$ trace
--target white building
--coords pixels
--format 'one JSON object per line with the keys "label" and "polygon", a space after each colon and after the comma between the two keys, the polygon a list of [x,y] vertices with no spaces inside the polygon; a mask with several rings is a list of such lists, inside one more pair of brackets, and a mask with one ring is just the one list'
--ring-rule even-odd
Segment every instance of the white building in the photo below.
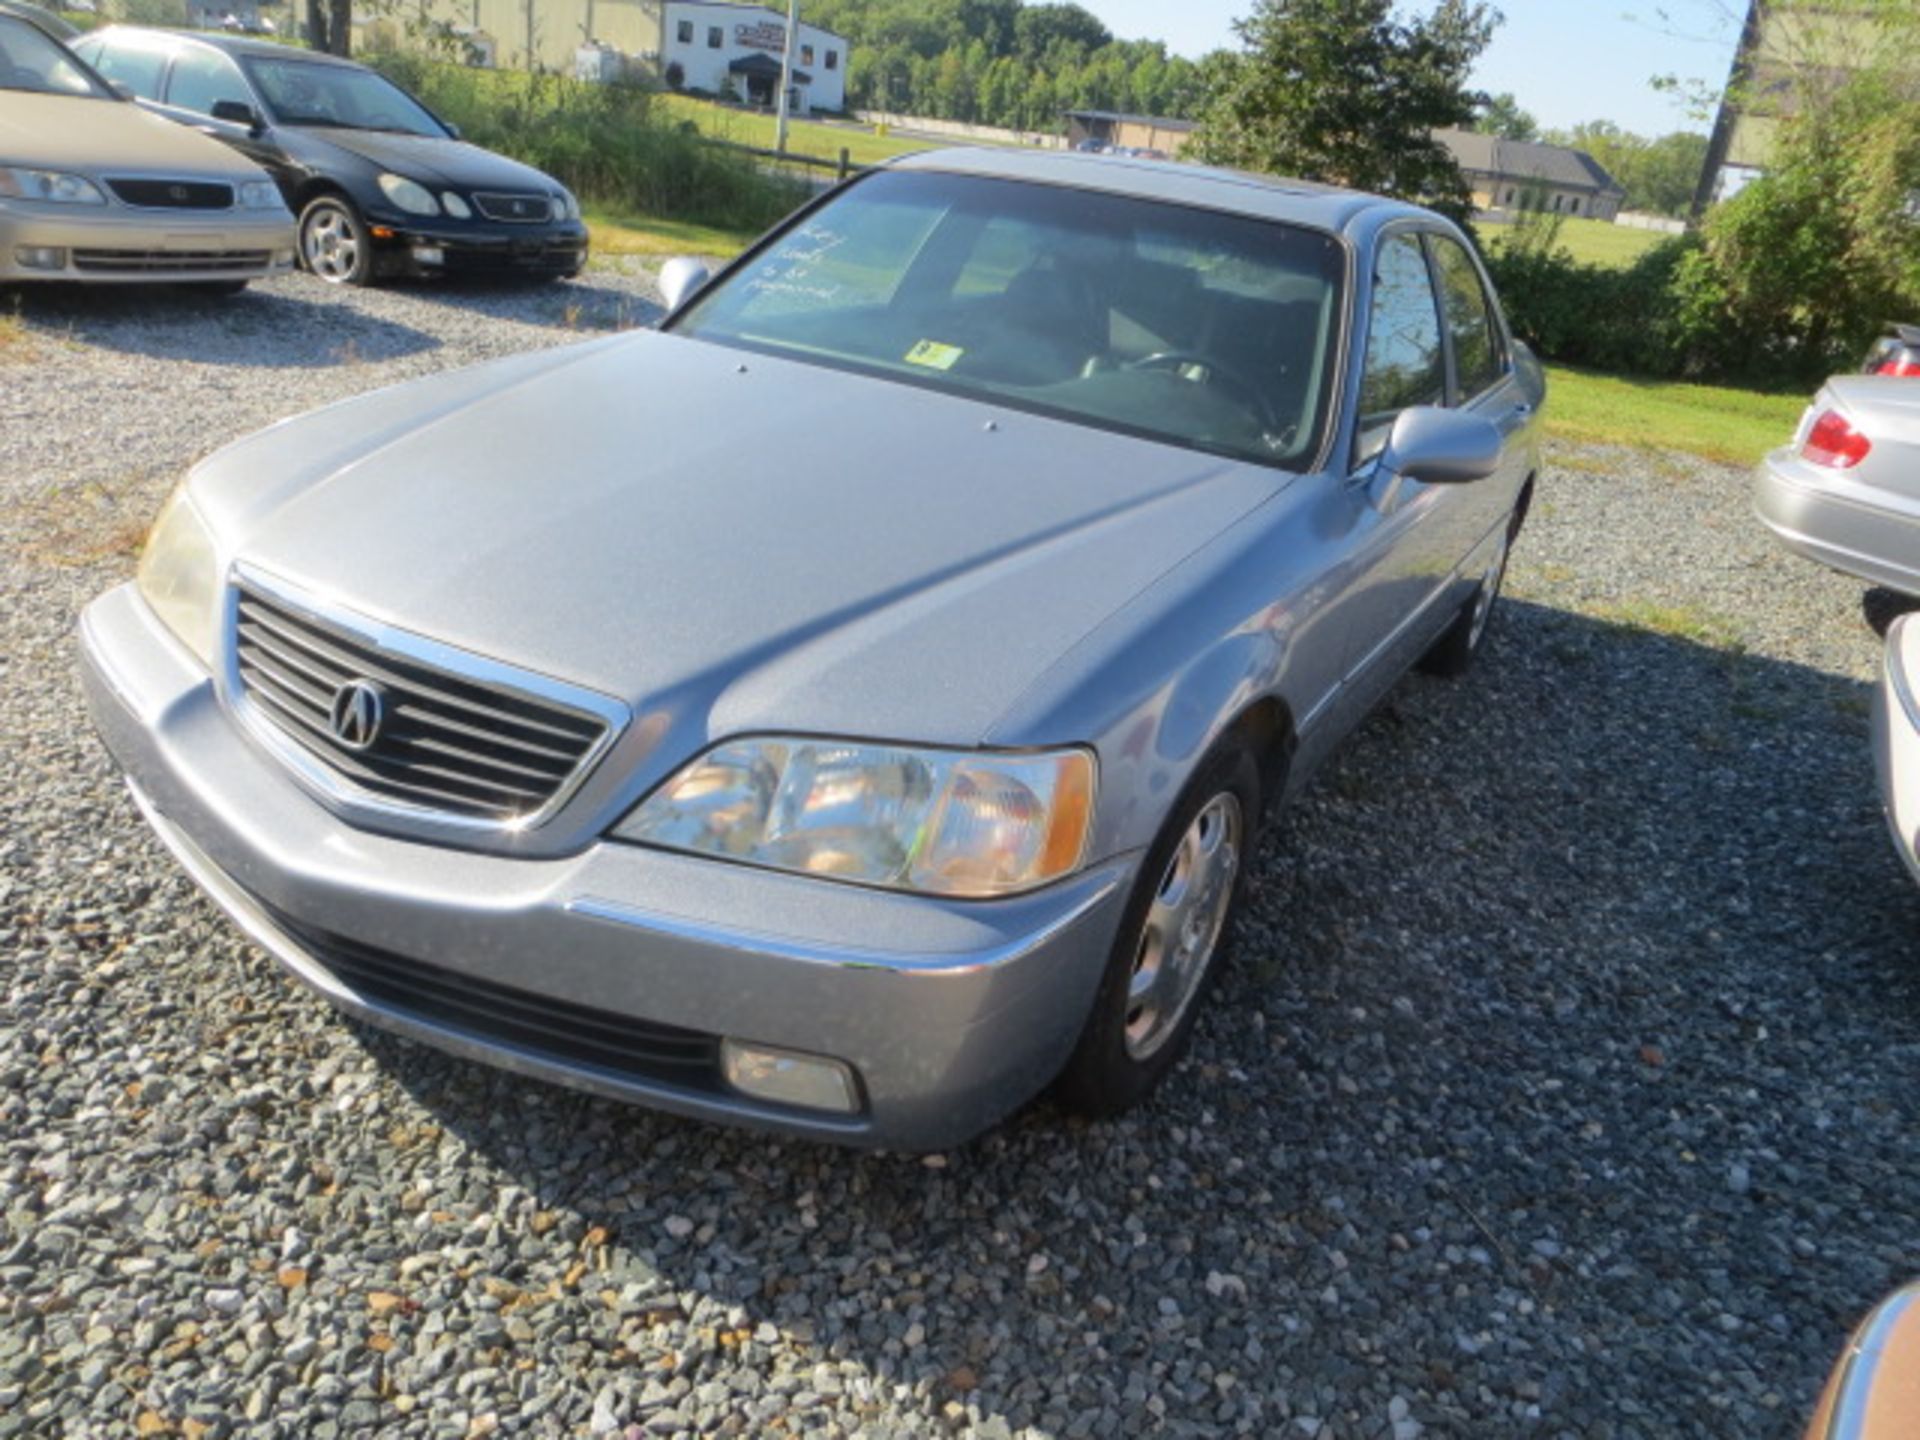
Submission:
{"label": "white building", "polygon": [[[751,104],[774,105],[777,93],[786,31],[785,13],[764,6],[715,0],[665,0],[660,65],[669,83],[678,87],[732,95]],[[793,59],[793,111],[844,110],[849,43],[845,38],[802,21],[798,27]]]}

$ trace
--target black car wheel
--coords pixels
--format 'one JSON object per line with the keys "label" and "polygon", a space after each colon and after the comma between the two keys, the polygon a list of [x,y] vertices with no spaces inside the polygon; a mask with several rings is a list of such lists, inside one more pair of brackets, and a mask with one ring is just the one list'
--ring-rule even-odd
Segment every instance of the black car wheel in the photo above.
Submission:
{"label": "black car wheel", "polygon": [[301,261],[312,274],[329,283],[362,286],[371,283],[373,267],[372,239],[368,228],[350,202],[339,196],[323,195],[310,202],[302,212],[299,232]]}
{"label": "black car wheel", "polygon": [[1057,1084],[1058,1097],[1071,1109],[1093,1116],[1114,1116],[1144,1101],[1186,1050],[1201,999],[1222,966],[1242,894],[1255,822],[1260,813],[1260,772],[1250,749],[1236,738],[1228,741],[1205,762],[1171,814],[1141,867],[1088,1022]]}

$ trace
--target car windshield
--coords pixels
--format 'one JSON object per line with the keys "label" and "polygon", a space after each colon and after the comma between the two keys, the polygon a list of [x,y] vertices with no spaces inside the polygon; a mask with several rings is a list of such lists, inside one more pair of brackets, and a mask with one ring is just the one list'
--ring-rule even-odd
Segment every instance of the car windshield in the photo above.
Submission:
{"label": "car windshield", "polygon": [[681,334],[868,373],[1267,464],[1298,468],[1316,454],[1325,428],[1345,266],[1342,246],[1328,233],[1241,216],[1074,188],[928,171],[881,171],[862,179],[790,229],[699,298],[670,328]]}
{"label": "car windshield", "polygon": [[406,92],[376,73],[354,66],[255,56],[244,59],[245,66],[278,123],[387,131],[444,139],[448,131]]}
{"label": "car windshield", "polygon": [[116,99],[72,54],[37,28],[15,17],[0,14],[0,90],[24,91],[98,99]]}

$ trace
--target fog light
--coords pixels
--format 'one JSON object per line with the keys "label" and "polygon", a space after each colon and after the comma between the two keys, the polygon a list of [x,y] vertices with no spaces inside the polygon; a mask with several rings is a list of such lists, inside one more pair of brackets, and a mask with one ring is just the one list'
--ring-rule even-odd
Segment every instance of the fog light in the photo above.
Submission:
{"label": "fog light", "polygon": [[422,265],[436,266],[444,264],[444,251],[441,247],[414,246],[411,253],[415,262]]}
{"label": "fog light", "polygon": [[751,1097],[804,1108],[851,1113],[859,1108],[853,1073],[842,1061],[757,1045],[729,1038],[722,1042],[721,1056],[724,1075],[731,1087]]}
{"label": "fog light", "polygon": [[16,263],[24,268],[43,270],[60,270],[66,267],[66,249],[58,247],[34,246],[30,247],[18,247],[15,252]]}

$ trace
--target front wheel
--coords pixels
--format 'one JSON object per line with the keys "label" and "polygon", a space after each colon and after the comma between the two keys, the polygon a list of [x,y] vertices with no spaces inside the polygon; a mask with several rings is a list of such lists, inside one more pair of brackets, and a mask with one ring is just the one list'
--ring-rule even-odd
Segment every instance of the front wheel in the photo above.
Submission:
{"label": "front wheel", "polygon": [[1089,1019],[1057,1086],[1061,1100],[1070,1108],[1095,1117],[1116,1115],[1145,1100],[1185,1052],[1197,1014],[1198,1003],[1222,965],[1241,896],[1254,824],[1261,810],[1258,764],[1243,743],[1231,742],[1206,762],[1170,816],[1141,868]]}
{"label": "front wheel", "polygon": [[1445,677],[1461,676],[1470,668],[1484,640],[1504,579],[1513,532],[1518,526],[1511,524],[1501,534],[1496,552],[1489,561],[1474,592],[1451,626],[1417,663],[1427,673]]}
{"label": "front wheel", "polygon": [[371,283],[373,264],[372,241],[369,230],[351,203],[339,196],[323,195],[310,202],[302,212],[299,229],[301,260],[310,273],[328,283],[361,286]]}

